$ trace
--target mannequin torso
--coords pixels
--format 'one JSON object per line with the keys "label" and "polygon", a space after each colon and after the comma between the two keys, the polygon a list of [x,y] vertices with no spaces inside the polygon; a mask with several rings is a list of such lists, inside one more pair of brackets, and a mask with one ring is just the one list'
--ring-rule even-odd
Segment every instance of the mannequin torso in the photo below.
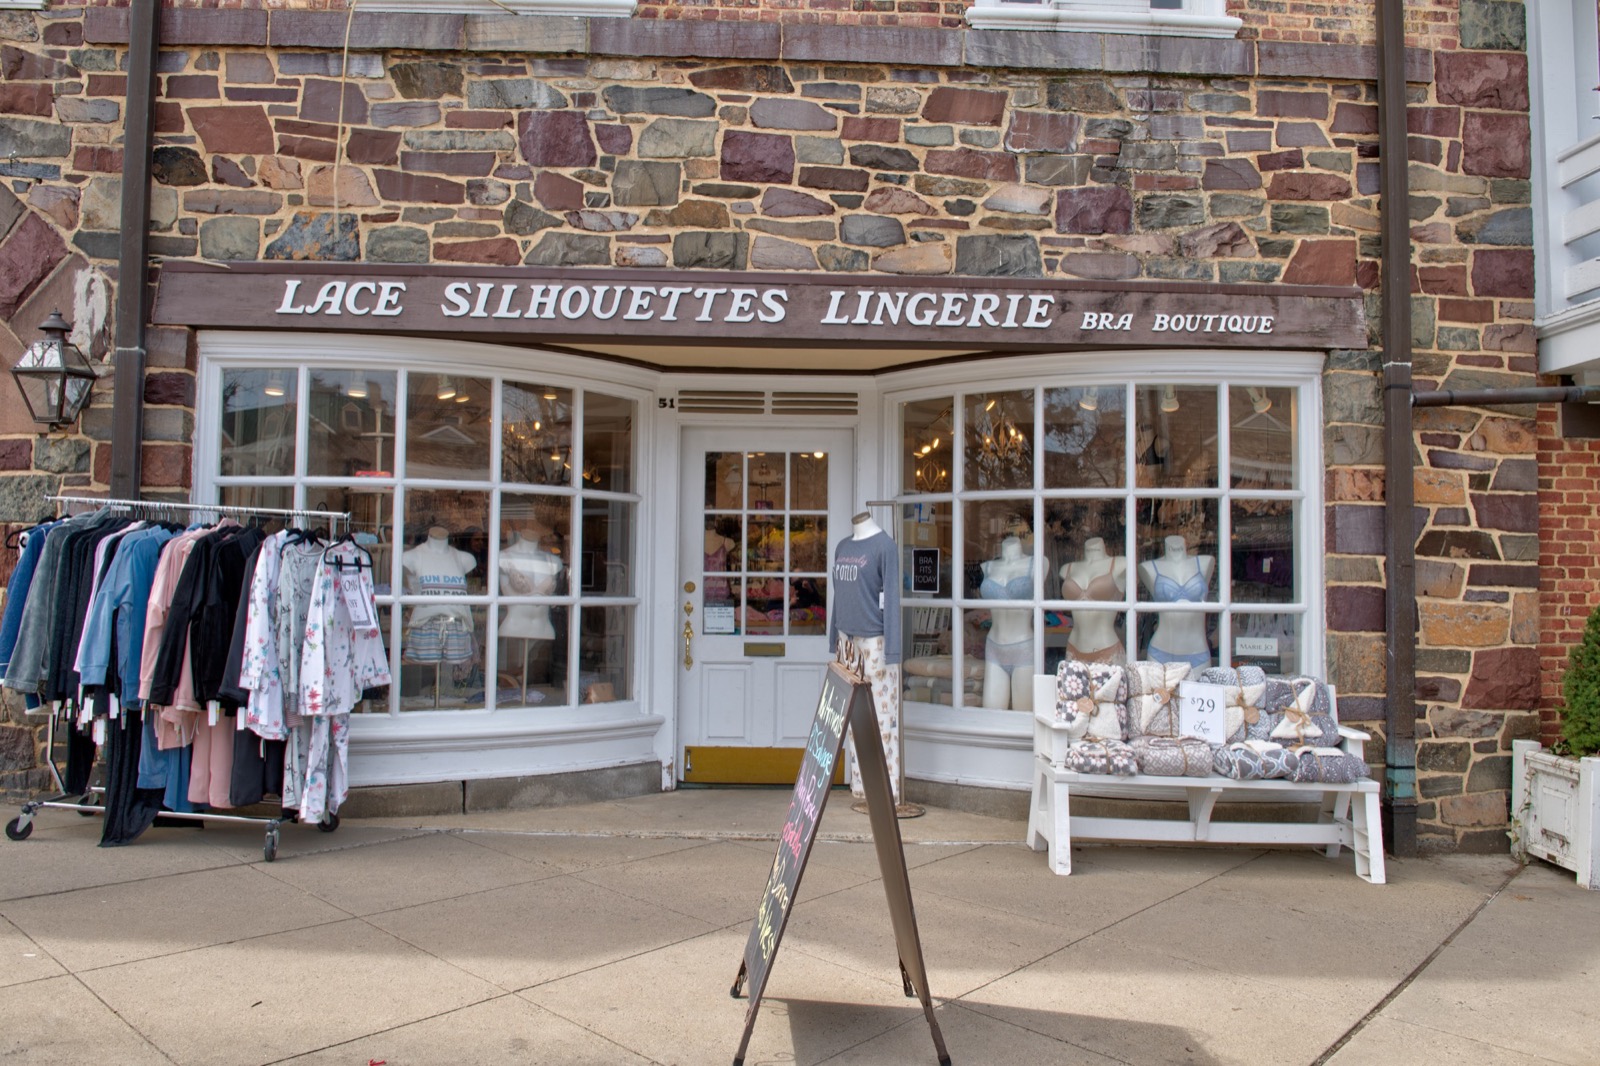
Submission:
{"label": "mannequin torso", "polygon": [[[1215,559],[1207,555],[1190,556],[1185,540],[1179,536],[1168,536],[1165,555],[1139,564],[1140,580],[1150,599],[1157,602],[1180,603],[1204,601],[1209,598],[1210,583],[1214,573]],[[1206,629],[1206,616],[1198,612],[1166,612],[1158,615],[1158,623],[1147,650],[1149,657],[1158,661],[1186,661],[1197,667],[1209,664],[1211,655]]]}
{"label": "mannequin torso", "polygon": [[[501,550],[499,559],[500,585],[502,593],[514,595],[548,595],[554,591],[564,565],[558,557],[540,548],[536,539],[520,537],[517,541]],[[554,639],[555,631],[550,619],[548,605],[517,604],[506,607],[501,620],[500,636],[522,639]]]}
{"label": "mannequin torso", "polygon": [[[985,668],[983,702],[986,708],[1028,710],[1031,706],[1031,678],[1033,659],[1033,611],[1025,608],[992,608],[990,612],[991,623],[985,644]],[[1030,600],[1034,594],[1032,553],[1025,552],[1018,536],[1008,536],[1002,540],[999,556],[982,564],[983,579],[979,589],[980,597],[1001,600]]]}
{"label": "mannequin torso", "polygon": [[[409,592],[442,595],[467,593],[466,577],[478,564],[471,553],[451,547],[448,542],[448,532],[439,527],[431,528],[427,540],[402,554],[402,566]],[[457,618],[471,626],[471,612],[465,606],[425,605],[412,608],[409,624],[414,625],[445,614]]]}
{"label": "mannequin torso", "polygon": [[[1121,601],[1126,595],[1127,559],[1108,555],[1103,538],[1091,538],[1085,542],[1081,559],[1063,565],[1060,574],[1063,584],[1063,598],[1070,600],[1094,600]],[[1074,658],[1105,662],[1125,662],[1125,652],[1116,631],[1117,611],[1072,610],[1072,628],[1068,638],[1068,646]]]}

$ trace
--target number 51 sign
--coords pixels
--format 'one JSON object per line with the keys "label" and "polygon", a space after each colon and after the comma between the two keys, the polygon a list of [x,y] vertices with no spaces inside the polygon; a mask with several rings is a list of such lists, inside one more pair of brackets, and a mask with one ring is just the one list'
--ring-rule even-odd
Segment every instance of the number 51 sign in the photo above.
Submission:
{"label": "number 51 sign", "polygon": [[1197,738],[1219,746],[1227,742],[1226,712],[1227,690],[1225,686],[1186,681],[1179,684],[1179,732],[1180,736]]}

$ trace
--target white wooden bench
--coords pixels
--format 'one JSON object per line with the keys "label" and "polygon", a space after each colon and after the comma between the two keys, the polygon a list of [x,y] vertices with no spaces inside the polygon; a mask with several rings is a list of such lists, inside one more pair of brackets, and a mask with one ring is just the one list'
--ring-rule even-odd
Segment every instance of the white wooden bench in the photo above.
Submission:
{"label": "white wooden bench", "polygon": [[[1069,742],[1055,719],[1056,676],[1034,675],[1035,753],[1033,787],[1026,841],[1034,851],[1047,850],[1051,871],[1061,875],[1071,874],[1071,842],[1076,839],[1165,843],[1215,843],[1265,845],[1307,845],[1325,848],[1328,858],[1336,858],[1344,846],[1353,850],[1357,876],[1375,885],[1386,882],[1377,780],[1367,779],[1345,784],[1303,783],[1277,779],[1238,781],[1224,777],[1115,776],[1077,773],[1060,764]],[[1188,820],[1071,815],[1070,792],[1081,785],[1098,796],[1185,799],[1188,807]],[[1311,795],[1321,796],[1317,822],[1211,821],[1218,800],[1247,796],[1311,802]],[[1362,758],[1368,734],[1340,724],[1341,749]],[[1329,686],[1330,702],[1337,720],[1336,695]]]}

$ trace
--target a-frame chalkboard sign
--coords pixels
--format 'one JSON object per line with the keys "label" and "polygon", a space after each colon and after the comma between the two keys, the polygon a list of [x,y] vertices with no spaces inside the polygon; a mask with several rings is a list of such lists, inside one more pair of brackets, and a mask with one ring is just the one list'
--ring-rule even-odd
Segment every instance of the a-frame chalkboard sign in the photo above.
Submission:
{"label": "a-frame chalkboard sign", "polygon": [[773,864],[731,993],[736,999],[748,980],[749,1004],[734,1066],[743,1064],[771,966],[778,949],[829,793],[834,768],[841,755],[846,723],[852,730],[882,877],[895,934],[905,995],[920,998],[941,1066],[949,1066],[950,1060],[934,1013],[914,913],[897,817],[869,684],[842,663],[830,663]]}

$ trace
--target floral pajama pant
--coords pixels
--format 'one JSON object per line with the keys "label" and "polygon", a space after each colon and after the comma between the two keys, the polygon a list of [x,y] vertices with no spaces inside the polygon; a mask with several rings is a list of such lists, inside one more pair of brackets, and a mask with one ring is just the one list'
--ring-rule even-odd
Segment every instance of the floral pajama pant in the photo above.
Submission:
{"label": "floral pajama pant", "polygon": [[[862,675],[870,684],[890,783],[896,804],[901,803],[900,700],[900,665],[885,662],[885,638],[879,637],[842,637],[852,648],[862,664]],[[853,740],[850,736],[846,746],[852,794],[858,798],[864,798],[864,789]]]}

